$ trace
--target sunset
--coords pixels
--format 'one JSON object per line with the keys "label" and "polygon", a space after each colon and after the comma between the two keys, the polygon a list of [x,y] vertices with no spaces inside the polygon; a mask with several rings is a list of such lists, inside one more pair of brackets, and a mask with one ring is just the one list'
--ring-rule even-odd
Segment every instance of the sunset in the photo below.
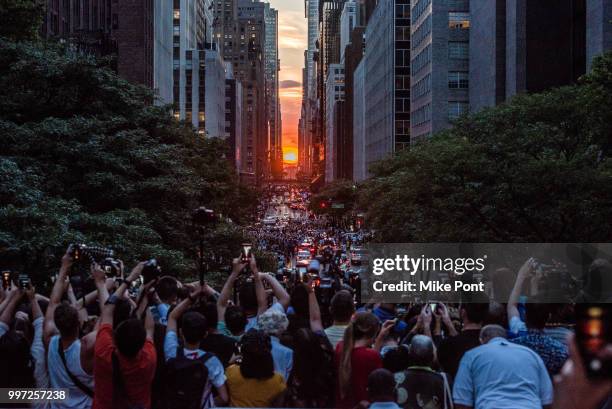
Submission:
{"label": "sunset", "polygon": [[283,160],[285,164],[288,164],[293,165],[297,163],[298,155],[298,150],[296,147],[290,146],[283,146]]}
{"label": "sunset", "polygon": [[270,0],[270,4],[279,10],[279,47],[281,67],[280,74],[280,100],[282,116],[283,132],[282,142],[284,164],[297,164],[297,147],[298,125],[301,107],[303,55],[307,40],[307,21],[304,17],[304,2],[297,0]]}

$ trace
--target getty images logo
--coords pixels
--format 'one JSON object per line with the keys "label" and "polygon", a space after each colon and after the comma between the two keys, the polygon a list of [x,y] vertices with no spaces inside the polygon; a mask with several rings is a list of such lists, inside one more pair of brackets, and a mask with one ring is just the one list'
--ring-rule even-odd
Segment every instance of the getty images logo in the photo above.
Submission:
{"label": "getty images logo", "polygon": [[418,271],[427,272],[444,272],[460,276],[468,272],[475,273],[473,272],[481,273],[485,268],[485,262],[487,255],[477,258],[458,258],[426,257],[422,255],[416,258],[405,255],[396,255],[395,258],[374,258],[372,265],[372,273],[378,276],[388,272],[394,271],[408,273],[413,277]]}

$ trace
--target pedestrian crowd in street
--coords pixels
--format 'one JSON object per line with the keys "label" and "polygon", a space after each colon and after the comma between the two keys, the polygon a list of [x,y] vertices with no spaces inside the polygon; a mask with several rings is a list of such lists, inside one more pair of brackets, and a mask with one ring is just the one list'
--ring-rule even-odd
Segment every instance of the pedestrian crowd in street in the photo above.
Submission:
{"label": "pedestrian crowd in street", "polygon": [[[480,409],[529,408],[595,409],[610,408],[611,380],[590,381],[572,335],[571,305],[520,304],[520,290],[513,291],[506,306],[486,302],[457,305],[431,304],[355,304],[353,294],[346,290],[337,290],[328,306],[318,302],[313,276],[292,288],[290,294],[274,275],[259,272],[255,258],[236,258],[224,286],[217,290],[202,282],[184,283],[172,276],[159,276],[144,284],[138,293],[131,291],[131,285],[141,277],[146,263],[140,263],[117,278],[108,278],[101,267],[93,263],[90,272],[97,289],[77,300],[68,278],[75,259],[69,248],[64,257],[50,296],[38,294],[32,284],[22,286],[14,282],[0,293],[0,388],[50,388],[67,390],[68,398],[62,401],[38,401],[31,405],[38,408],[206,408],[210,407],[393,408],[476,408]],[[527,262],[518,275],[521,280],[530,268]],[[324,324],[323,313],[330,315],[330,322]]]}

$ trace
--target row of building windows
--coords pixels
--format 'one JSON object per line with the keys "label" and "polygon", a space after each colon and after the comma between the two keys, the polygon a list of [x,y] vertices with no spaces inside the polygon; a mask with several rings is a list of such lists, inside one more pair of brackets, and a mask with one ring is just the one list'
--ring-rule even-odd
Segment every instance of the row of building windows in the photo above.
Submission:
{"label": "row of building windows", "polygon": [[451,71],[448,75],[448,83],[449,89],[467,89],[469,86],[469,77],[468,72],[462,71]]}
{"label": "row of building windows", "polygon": [[395,40],[398,41],[409,41],[411,40],[410,36],[411,36],[410,30],[410,26],[401,26],[397,25],[396,28],[395,33]]}
{"label": "row of building windows", "polygon": [[427,9],[427,7],[431,4],[431,0],[418,0],[412,9],[411,14],[411,19],[413,24],[416,22]]}
{"label": "row of building windows", "polygon": [[469,42],[449,42],[448,49],[448,55],[450,59],[458,59],[465,60],[469,59]]}
{"label": "row of building windows", "polygon": [[431,60],[431,45],[429,45],[421,51],[411,62],[411,74],[414,75],[427,65]]}
{"label": "row of building windows", "polygon": [[411,96],[412,100],[415,100],[430,92],[431,90],[431,74],[428,74],[420,80],[412,87],[411,92]]}
{"label": "row of building windows", "polygon": [[458,118],[465,113],[469,112],[469,103],[464,101],[448,101],[448,116],[449,120],[454,120]]}
{"label": "row of building windows", "polygon": [[457,29],[461,30],[465,29],[469,29],[470,25],[470,14],[467,12],[449,12],[449,29]]}
{"label": "row of building windows", "polygon": [[397,49],[395,53],[396,60],[395,62],[395,66],[398,67],[406,67],[410,66],[410,54],[411,56],[410,50],[406,49]]}
{"label": "row of building windows", "polygon": [[398,19],[410,19],[411,12],[410,9],[410,4],[397,4],[396,7],[396,13],[395,18]]}
{"label": "row of building windows", "polygon": [[431,104],[429,103],[416,110],[411,113],[411,123],[417,126],[431,120]]}
{"label": "row of building windows", "polygon": [[410,133],[410,121],[406,120],[396,120],[395,123],[395,134],[398,135],[409,135]]}
{"label": "row of building windows", "polygon": [[406,75],[396,75],[395,82],[395,89],[398,90],[410,90],[410,86],[411,80],[410,76]]}
{"label": "row of building windows", "polygon": [[430,14],[420,25],[414,32],[412,36],[412,50],[419,46],[422,41],[431,33],[432,25],[432,17]]}
{"label": "row of building windows", "polygon": [[395,112],[398,113],[409,113],[410,111],[410,99],[408,98],[396,98],[395,101]]}
{"label": "row of building windows", "polygon": [[448,10],[468,10],[469,8],[469,0],[447,0],[448,8]]}

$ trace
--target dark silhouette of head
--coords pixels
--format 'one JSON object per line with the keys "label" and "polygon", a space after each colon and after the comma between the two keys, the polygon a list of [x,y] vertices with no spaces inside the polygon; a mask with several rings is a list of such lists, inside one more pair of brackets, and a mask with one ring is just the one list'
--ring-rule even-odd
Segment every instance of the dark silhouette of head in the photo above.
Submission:
{"label": "dark silhouette of head", "polygon": [[192,345],[199,344],[207,333],[207,325],[206,318],[200,313],[196,311],[189,311],[182,315],[181,324],[181,332],[185,342]]}
{"label": "dark silhouette of head", "polygon": [[395,380],[393,374],[385,368],[381,368],[373,371],[368,377],[368,384],[367,389],[369,398],[371,402],[382,402],[395,401]]}
{"label": "dark silhouette of head", "polygon": [[59,331],[62,338],[66,338],[77,337],[79,333],[79,322],[78,313],[76,309],[70,305],[64,303],[57,306],[54,312],[54,321],[55,325]]}
{"label": "dark silhouette of head", "polygon": [[132,318],[124,321],[118,325],[114,332],[114,342],[120,354],[128,358],[132,358],[136,357],[143,347],[146,339],[146,332],[143,323],[138,319]]}
{"label": "dark silhouette of head", "polygon": [[240,366],[240,370],[243,377],[254,379],[268,379],[274,375],[274,365],[271,350],[271,342],[270,337],[260,330],[250,329],[242,338],[240,348],[242,359]]}

